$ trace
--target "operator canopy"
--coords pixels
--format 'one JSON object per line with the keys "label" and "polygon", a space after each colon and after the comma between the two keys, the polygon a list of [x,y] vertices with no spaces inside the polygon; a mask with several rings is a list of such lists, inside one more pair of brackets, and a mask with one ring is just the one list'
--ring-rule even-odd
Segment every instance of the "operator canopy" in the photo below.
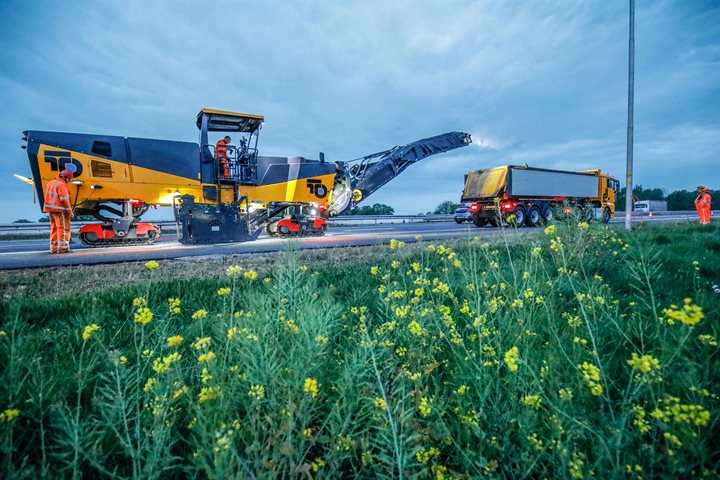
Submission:
{"label": "operator canopy", "polygon": [[207,115],[208,119],[208,131],[236,132],[247,133],[253,133],[264,123],[264,116],[209,109],[205,108],[198,113],[196,122],[198,129],[202,129],[202,119],[203,115]]}

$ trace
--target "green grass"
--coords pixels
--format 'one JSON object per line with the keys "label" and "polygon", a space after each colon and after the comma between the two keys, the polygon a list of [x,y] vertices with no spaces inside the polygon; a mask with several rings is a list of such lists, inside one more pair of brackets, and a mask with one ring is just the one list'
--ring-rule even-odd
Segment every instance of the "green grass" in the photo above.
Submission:
{"label": "green grass", "polygon": [[[720,453],[711,439],[720,437],[718,336],[720,304],[720,230],[717,226],[645,226],[631,234],[598,226],[557,225],[555,232],[505,237],[488,244],[482,240],[306,253],[295,251],[243,261],[240,275],[227,275],[228,262],[164,262],[152,270],[140,265],[63,269],[9,273],[2,278],[0,353],[0,445],[4,475],[11,478],[68,477],[174,478],[383,477],[458,478],[645,478],[712,477],[720,466]],[[182,344],[169,346],[168,337],[183,336]],[[168,297],[181,300],[175,314]]]}

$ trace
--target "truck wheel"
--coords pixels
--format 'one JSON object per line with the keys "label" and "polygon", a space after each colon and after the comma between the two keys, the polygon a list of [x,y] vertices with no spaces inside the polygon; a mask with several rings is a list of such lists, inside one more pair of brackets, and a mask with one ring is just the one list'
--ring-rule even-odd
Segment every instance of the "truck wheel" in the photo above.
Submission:
{"label": "truck wheel", "polygon": [[526,219],[526,213],[524,207],[518,206],[512,210],[511,215],[515,217],[513,224],[518,228],[524,227]]}
{"label": "truck wheel", "polygon": [[553,210],[551,206],[552,205],[547,204],[543,207],[542,212],[542,216],[543,220],[545,223],[549,223],[553,220],[554,216]]}
{"label": "truck wheel", "polygon": [[608,223],[610,221],[611,217],[611,212],[609,207],[605,207],[603,210],[602,216],[602,220],[604,223]]}
{"label": "truck wheel", "polygon": [[487,223],[487,220],[484,218],[479,217],[475,217],[473,220],[473,223],[476,227],[481,228],[485,227]]}
{"label": "truck wheel", "polygon": [[537,206],[532,206],[529,210],[527,214],[526,224],[530,227],[534,227],[538,226],[542,219],[541,215],[540,210]]}

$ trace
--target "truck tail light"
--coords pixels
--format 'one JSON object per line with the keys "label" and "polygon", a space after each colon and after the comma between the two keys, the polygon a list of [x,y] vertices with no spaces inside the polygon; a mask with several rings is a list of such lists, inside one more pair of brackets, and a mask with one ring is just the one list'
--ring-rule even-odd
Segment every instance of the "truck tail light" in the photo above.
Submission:
{"label": "truck tail light", "polygon": [[563,211],[566,214],[571,214],[572,212],[572,208],[564,208]]}
{"label": "truck tail light", "polygon": [[469,206],[469,211],[474,212],[475,212],[479,211],[480,207],[477,203],[474,203]]}
{"label": "truck tail light", "polygon": [[515,207],[516,203],[517,202],[510,201],[509,202],[505,202],[502,204],[502,208],[505,210],[511,210]]}
{"label": "truck tail light", "polygon": [[143,202],[142,200],[138,199],[130,199],[131,204],[135,207],[140,206]]}

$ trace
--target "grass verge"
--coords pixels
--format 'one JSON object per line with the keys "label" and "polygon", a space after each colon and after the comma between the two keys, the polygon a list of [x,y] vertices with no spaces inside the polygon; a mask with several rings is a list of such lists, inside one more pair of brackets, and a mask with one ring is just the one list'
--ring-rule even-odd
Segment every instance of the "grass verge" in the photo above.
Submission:
{"label": "grass verge", "polygon": [[718,470],[720,456],[711,439],[720,437],[718,334],[720,311],[720,232],[717,226],[647,226],[629,236],[618,230],[584,225],[555,225],[536,235],[489,244],[479,240],[364,249],[345,254],[288,252],[280,256],[253,258],[243,264],[202,262],[60,269],[4,276],[0,346],[0,444],[3,470],[11,477],[67,476],[168,478],[181,477],[433,477],[437,478],[520,477],[579,478],[711,476]]}

